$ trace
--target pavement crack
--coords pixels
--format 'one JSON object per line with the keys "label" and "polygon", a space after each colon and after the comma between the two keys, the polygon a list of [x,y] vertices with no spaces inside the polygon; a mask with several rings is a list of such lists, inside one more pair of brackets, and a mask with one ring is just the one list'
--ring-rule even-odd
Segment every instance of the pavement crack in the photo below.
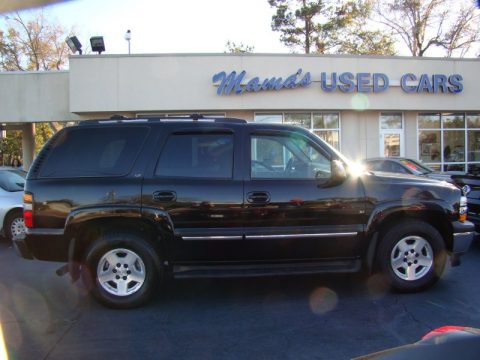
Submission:
{"label": "pavement crack", "polygon": [[430,331],[434,329],[433,327],[418,319],[416,317],[408,308],[406,304],[400,301],[400,303],[404,311],[410,319],[417,323],[418,324],[423,326],[429,329]]}
{"label": "pavement crack", "polygon": [[77,324],[81,317],[82,317],[83,313],[82,311],[79,311],[79,314],[74,316],[72,319],[67,319],[62,322],[68,324],[67,328],[64,331],[58,339],[48,351],[44,357],[43,356],[43,360],[44,360],[48,359],[53,352],[62,341],[68,334],[71,330],[75,324]]}

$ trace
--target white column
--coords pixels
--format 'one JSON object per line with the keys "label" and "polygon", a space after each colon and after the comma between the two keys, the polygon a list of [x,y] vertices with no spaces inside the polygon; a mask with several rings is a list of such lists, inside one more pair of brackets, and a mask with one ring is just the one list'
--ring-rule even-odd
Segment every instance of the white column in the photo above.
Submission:
{"label": "white column", "polygon": [[23,167],[27,172],[29,168],[32,163],[34,158],[35,144],[35,123],[27,123],[22,125],[22,141],[23,157]]}

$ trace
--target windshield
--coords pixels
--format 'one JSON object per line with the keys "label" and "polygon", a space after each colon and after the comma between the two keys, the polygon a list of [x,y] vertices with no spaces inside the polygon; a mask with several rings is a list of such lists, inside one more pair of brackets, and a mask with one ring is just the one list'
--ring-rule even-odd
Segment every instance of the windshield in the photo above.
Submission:
{"label": "windshield", "polygon": [[23,191],[24,187],[26,174],[25,171],[12,169],[13,170],[0,170],[0,187],[4,190],[10,192]]}
{"label": "windshield", "polygon": [[434,172],[433,171],[433,170],[424,165],[421,164],[413,160],[409,159],[401,159],[400,161],[403,165],[408,167],[415,175],[423,175]]}

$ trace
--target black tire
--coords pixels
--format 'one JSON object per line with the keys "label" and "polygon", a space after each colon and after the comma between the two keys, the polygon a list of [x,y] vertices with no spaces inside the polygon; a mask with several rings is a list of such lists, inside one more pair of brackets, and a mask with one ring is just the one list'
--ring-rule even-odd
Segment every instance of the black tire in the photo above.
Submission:
{"label": "black tire", "polygon": [[445,243],[439,232],[429,224],[422,221],[414,220],[411,220],[398,223],[388,230],[384,235],[380,243],[377,254],[377,263],[388,285],[401,292],[413,292],[420,291],[429,287],[436,283],[443,273],[445,267],[446,259]]}
{"label": "black tire", "polygon": [[[82,279],[92,296],[101,303],[112,308],[131,308],[140,306],[149,301],[163,277],[163,273],[158,256],[154,248],[147,241],[137,234],[126,231],[121,231],[113,233],[106,233],[93,242],[86,254],[84,264],[82,268]],[[118,264],[110,264],[109,258],[115,259]],[[136,259],[134,264],[127,260],[132,257]],[[97,274],[99,268],[105,276]],[[143,283],[136,280],[143,277]],[[105,281],[100,281],[101,276]]]}
{"label": "black tire", "polygon": [[4,224],[4,228],[5,238],[12,243],[14,236],[20,236],[25,233],[25,229],[23,215],[23,211],[19,209],[11,211],[6,217]]}

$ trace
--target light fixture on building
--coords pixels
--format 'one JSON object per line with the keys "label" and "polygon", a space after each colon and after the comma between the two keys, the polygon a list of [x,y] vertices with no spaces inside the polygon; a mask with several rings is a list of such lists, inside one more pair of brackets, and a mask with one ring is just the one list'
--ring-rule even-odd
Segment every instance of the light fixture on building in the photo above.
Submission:
{"label": "light fixture on building", "polygon": [[95,36],[90,38],[90,42],[92,51],[97,52],[100,54],[105,51],[105,46],[103,36]]}
{"label": "light fixture on building", "polygon": [[128,29],[124,36],[125,39],[128,43],[128,54],[132,53],[130,51],[130,45],[131,35],[131,31],[129,30]]}
{"label": "light fixture on building", "polygon": [[66,38],[66,42],[72,52],[74,53],[78,52],[81,56],[82,54],[82,45],[76,36],[71,36],[73,37],[68,37]]}

